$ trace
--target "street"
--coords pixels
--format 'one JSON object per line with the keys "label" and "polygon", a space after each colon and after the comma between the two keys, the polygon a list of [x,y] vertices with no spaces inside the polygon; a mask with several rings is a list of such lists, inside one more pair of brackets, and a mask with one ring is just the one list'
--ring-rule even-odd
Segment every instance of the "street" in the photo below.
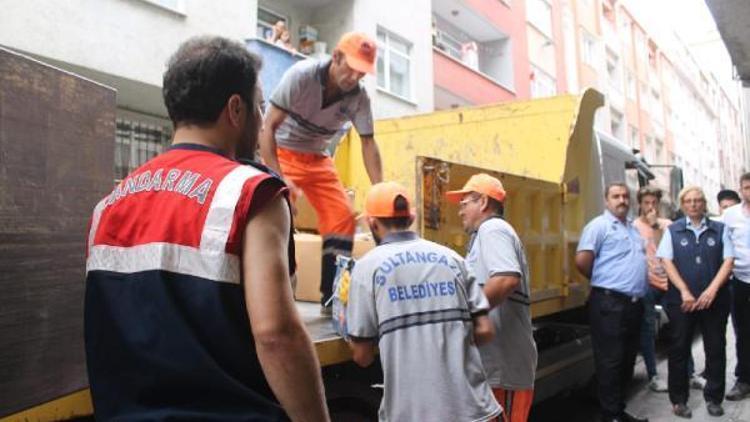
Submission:
{"label": "street", "polygon": [[[565,421],[588,422],[598,421],[600,416],[598,404],[593,397],[582,392],[576,392],[562,396],[559,396],[533,406],[530,421],[535,422],[561,422]],[[683,420],[673,415],[667,393],[656,393],[649,390],[646,371],[640,354],[637,360],[634,378],[628,397],[628,411],[636,415],[648,417],[650,422],[661,422]],[[708,415],[701,392],[691,389],[688,406],[693,410],[693,421],[740,422],[750,422],[750,399],[737,402],[724,401],[725,416],[715,418]],[[727,355],[726,388],[728,392],[735,380],[733,373],[736,363],[734,332],[729,323],[727,329]],[[666,379],[667,373],[667,341],[660,340],[657,345],[658,373]],[[693,354],[698,372],[704,369],[703,343],[699,337],[693,343]]]}

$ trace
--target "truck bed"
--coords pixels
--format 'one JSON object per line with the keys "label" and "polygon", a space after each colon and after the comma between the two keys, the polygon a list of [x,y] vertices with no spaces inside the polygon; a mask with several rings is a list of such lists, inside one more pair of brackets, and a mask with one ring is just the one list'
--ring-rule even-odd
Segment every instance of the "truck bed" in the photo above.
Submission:
{"label": "truck bed", "polygon": [[345,362],[351,360],[351,353],[349,348],[344,339],[335,332],[332,326],[330,317],[320,316],[320,305],[316,303],[296,301],[298,311],[311,337],[316,349],[321,367]]}

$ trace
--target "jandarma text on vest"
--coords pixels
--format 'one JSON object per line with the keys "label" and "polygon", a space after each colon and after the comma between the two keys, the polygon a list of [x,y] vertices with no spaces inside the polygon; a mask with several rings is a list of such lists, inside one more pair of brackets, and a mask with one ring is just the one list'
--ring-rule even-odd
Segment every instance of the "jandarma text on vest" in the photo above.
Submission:
{"label": "jandarma text on vest", "polygon": [[209,178],[204,178],[200,183],[196,183],[201,179],[201,174],[196,172],[184,171],[177,169],[170,169],[166,170],[161,168],[153,172],[147,170],[142,173],[129,175],[126,179],[121,182],[107,198],[105,204],[108,206],[129,195],[143,192],[160,191],[166,191],[178,193],[183,195],[190,199],[195,199],[200,204],[204,204],[208,193],[214,181]]}

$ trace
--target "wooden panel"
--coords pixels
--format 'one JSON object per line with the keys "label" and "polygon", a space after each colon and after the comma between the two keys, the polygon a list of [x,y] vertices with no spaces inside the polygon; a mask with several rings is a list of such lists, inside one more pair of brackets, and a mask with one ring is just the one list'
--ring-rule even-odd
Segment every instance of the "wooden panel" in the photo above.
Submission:
{"label": "wooden panel", "polygon": [[89,217],[95,203],[111,189],[113,180],[113,157],[115,118],[115,94],[114,90],[0,48],[0,286],[0,407],[0,416],[7,415],[87,387],[82,328],[86,237]]}

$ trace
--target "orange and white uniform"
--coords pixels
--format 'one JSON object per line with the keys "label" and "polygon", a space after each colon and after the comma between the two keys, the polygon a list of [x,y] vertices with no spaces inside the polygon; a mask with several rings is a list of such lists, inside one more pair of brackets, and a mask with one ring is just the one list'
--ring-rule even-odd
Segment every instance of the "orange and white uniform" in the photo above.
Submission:
{"label": "orange and white uniform", "polygon": [[[332,60],[320,61],[311,59],[298,62],[287,71],[269,100],[272,105],[285,112],[286,116],[274,133],[279,163],[284,178],[293,182],[305,194],[318,216],[319,225],[318,230],[323,239],[321,286],[322,303],[332,295],[332,285],[335,272],[335,257],[339,254],[349,256],[352,250],[355,227],[354,213],[331,159],[331,150],[352,125],[363,138],[373,136],[373,120],[369,96],[363,87],[359,86],[334,98],[325,99],[324,93]],[[372,41],[354,33],[359,48],[355,53],[374,63],[376,47]]]}

